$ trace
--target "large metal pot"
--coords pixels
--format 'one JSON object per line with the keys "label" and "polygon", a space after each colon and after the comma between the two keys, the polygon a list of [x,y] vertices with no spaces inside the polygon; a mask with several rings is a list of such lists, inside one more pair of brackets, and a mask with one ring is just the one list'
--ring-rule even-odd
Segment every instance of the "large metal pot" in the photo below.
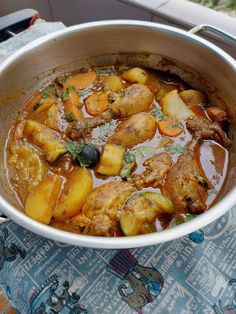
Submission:
{"label": "large metal pot", "polygon": [[[74,245],[101,248],[126,248],[146,246],[172,240],[192,232],[214,221],[236,204],[236,139],[235,135],[236,119],[236,61],[216,46],[190,33],[171,27],[148,22],[120,20],[116,21],[94,22],[71,27],[39,39],[21,49],[0,65],[0,124],[1,128],[0,147],[0,162],[1,166],[0,181],[0,210],[16,222],[31,231],[52,239]],[[44,81],[66,70],[78,69],[88,63],[95,64],[110,63],[116,60],[126,61],[130,63],[141,64],[161,69],[169,69],[178,74],[196,88],[204,90],[215,104],[226,106],[232,123],[230,133],[232,144],[230,150],[228,174],[224,186],[216,203],[212,208],[192,221],[164,231],[141,236],[110,238],[84,236],[58,230],[34,221],[23,213],[18,202],[9,188],[4,167],[4,144],[10,124],[20,107],[39,86]]]}

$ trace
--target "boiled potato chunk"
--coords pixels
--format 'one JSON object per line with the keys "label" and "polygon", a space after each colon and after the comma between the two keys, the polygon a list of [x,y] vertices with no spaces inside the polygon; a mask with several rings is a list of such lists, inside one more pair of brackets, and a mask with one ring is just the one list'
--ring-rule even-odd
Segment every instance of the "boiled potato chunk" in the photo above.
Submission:
{"label": "boiled potato chunk", "polygon": [[125,149],[123,147],[115,145],[107,144],[106,144],[103,151],[98,168],[97,167],[97,172],[104,175],[118,175],[122,166],[123,158],[125,153]]}
{"label": "boiled potato chunk", "polygon": [[68,175],[61,194],[58,200],[58,203],[54,212],[53,213],[53,217],[60,219],[64,219],[66,217],[71,217],[79,213],[89,194],[92,190],[93,183],[91,174],[89,170],[85,168],[81,168],[77,167],[70,173]]}
{"label": "boiled potato chunk", "polygon": [[174,208],[172,202],[165,196],[158,193],[150,192],[144,192],[144,193],[136,195],[129,199],[125,205],[121,214],[120,221],[121,228],[123,232],[127,236],[133,236],[139,234],[147,233],[152,232],[155,227],[155,221],[157,217],[158,213],[163,213],[174,214]]}
{"label": "boiled potato chunk", "polygon": [[148,76],[147,72],[143,69],[139,67],[135,67],[131,69],[124,73],[123,73],[122,77],[126,80],[133,83],[138,83],[145,84],[147,82]]}
{"label": "boiled potato chunk", "polygon": [[185,120],[195,115],[193,111],[186,106],[186,105],[178,94],[177,90],[176,89],[172,91],[171,91],[164,96],[160,101],[161,107],[162,105],[162,110],[164,114],[173,118],[179,119],[183,119]]}
{"label": "boiled potato chunk", "polygon": [[190,107],[201,104],[205,104],[207,103],[207,99],[205,94],[203,92],[196,90],[184,90],[186,91],[182,91],[179,95],[185,103],[186,105]]}
{"label": "boiled potato chunk", "polygon": [[108,144],[114,144],[124,146],[129,148],[134,146],[147,140],[152,138],[156,131],[156,127],[157,127],[155,118],[151,114],[141,112],[141,113],[136,114],[121,122],[115,130],[113,135],[108,139]]}
{"label": "boiled potato chunk", "polygon": [[39,123],[39,122],[31,120],[27,120],[25,124],[24,131],[24,135],[27,139],[29,142],[38,147],[42,151],[45,156],[46,160],[50,162],[53,162],[60,158],[61,156],[67,152],[67,150],[65,147],[65,143],[57,132],[44,125]]}
{"label": "boiled potato chunk", "polygon": [[45,177],[47,168],[46,167],[46,161],[42,157],[39,152],[39,151],[29,144],[24,142],[19,142],[19,143],[11,145],[11,149],[12,155],[9,160],[9,164],[14,165],[17,172],[18,178],[18,184],[24,186],[29,193],[35,186],[37,186],[41,180]]}
{"label": "boiled potato chunk", "polygon": [[48,96],[50,97],[42,98],[40,101],[38,105],[38,107],[35,111],[36,113],[40,113],[49,109],[52,105],[56,103],[56,97],[54,96]]}
{"label": "boiled potato chunk", "polygon": [[36,220],[40,222],[45,224],[49,224],[51,220],[53,211],[55,207],[59,193],[60,193],[62,182],[62,178],[57,175],[51,175],[44,178],[39,184],[36,188],[31,191],[26,200],[25,207],[25,211],[27,215]]}
{"label": "boiled potato chunk", "polygon": [[108,76],[106,79],[105,86],[110,90],[114,92],[117,92],[124,87],[123,82],[122,84],[121,80],[118,76],[112,75],[113,76]]}

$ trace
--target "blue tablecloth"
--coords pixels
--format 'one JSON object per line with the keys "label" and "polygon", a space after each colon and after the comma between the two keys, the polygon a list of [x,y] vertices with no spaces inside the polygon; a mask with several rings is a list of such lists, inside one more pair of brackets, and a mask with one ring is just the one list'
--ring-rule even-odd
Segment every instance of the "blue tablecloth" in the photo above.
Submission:
{"label": "blue tablecloth", "polygon": [[2,224],[0,228],[0,286],[8,297],[12,304],[21,314],[36,313],[62,313],[118,314],[139,313],[204,314],[202,313],[231,314],[236,314],[236,207],[214,223],[201,230],[171,242],[145,248],[115,251],[116,250],[98,250],[67,246],[36,235],[24,229],[13,222]]}
{"label": "blue tablecloth", "polygon": [[[214,223],[203,229],[175,241],[146,248],[116,251],[112,250],[98,250],[67,246],[36,235],[24,229],[13,222],[8,222],[0,225],[0,287],[5,293],[14,307],[22,314],[68,313],[113,314],[139,313],[204,314],[212,313],[221,314],[236,314],[236,207]],[[0,59],[36,37],[62,27],[62,24],[46,23],[39,23],[27,31],[0,45]]]}

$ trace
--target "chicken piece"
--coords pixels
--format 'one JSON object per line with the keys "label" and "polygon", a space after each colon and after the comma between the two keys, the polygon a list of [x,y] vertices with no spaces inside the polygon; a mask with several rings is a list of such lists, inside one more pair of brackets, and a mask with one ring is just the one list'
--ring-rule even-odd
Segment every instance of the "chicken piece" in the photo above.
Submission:
{"label": "chicken piece", "polygon": [[195,133],[196,136],[206,140],[209,139],[215,140],[217,142],[221,144],[225,147],[229,147],[230,143],[231,143],[226,134],[221,128],[219,124],[217,122],[213,122],[203,117],[197,116],[193,117],[187,121],[186,125],[189,130]]}
{"label": "chicken piece", "polygon": [[172,160],[171,156],[167,153],[163,153],[155,155],[146,161],[145,161],[143,165],[145,169],[142,173],[138,174],[134,174],[132,177],[127,179],[128,182],[133,185],[139,190],[146,187],[151,186],[155,188],[163,184],[164,183],[164,179],[167,172],[170,168],[172,164]]}
{"label": "chicken piece", "polygon": [[91,220],[90,225],[90,232],[92,235],[107,236],[112,236],[118,230],[119,224],[120,213],[126,200],[132,193],[137,191],[135,187],[126,182],[110,182],[105,184],[94,189],[87,198],[87,199],[82,209],[82,215],[83,215]]}
{"label": "chicken piece", "polygon": [[207,107],[206,111],[211,120],[219,123],[219,124],[224,131],[228,129],[230,121],[229,120],[226,111],[221,108],[216,106],[213,106],[208,108]]}
{"label": "chicken piece", "polygon": [[107,143],[119,145],[124,146],[130,148],[149,139],[153,137],[156,131],[156,127],[157,127],[155,118],[151,115],[147,113],[138,113],[121,122],[115,130],[113,135],[108,139]]}
{"label": "chicken piece", "polygon": [[178,214],[184,214],[188,212],[196,213],[200,213],[205,211],[207,207],[205,203],[207,198],[207,190],[212,187],[208,181],[197,157],[198,156],[199,144],[194,139],[186,149],[183,155],[180,156],[176,164],[174,164],[168,173],[167,172],[165,183],[163,187],[163,192],[171,199]]}
{"label": "chicken piece", "polygon": [[120,221],[121,228],[125,236],[133,236],[139,234],[143,234],[153,232],[157,231],[156,230],[155,222],[159,215],[164,213],[168,214],[173,215],[175,211],[172,203],[169,198],[164,195],[158,193],[150,192],[145,192],[131,196],[125,205],[121,213]]}
{"label": "chicken piece", "polygon": [[124,94],[121,98],[116,101],[111,105],[111,109],[113,112],[115,117],[122,118],[130,116],[140,112],[145,111],[148,109],[151,104],[153,99],[153,95],[148,87],[142,84],[133,84],[126,89]]}
{"label": "chicken piece", "polygon": [[124,90],[124,94],[119,96],[110,106],[109,109],[102,113],[96,117],[84,119],[79,119],[73,122],[68,129],[68,136],[72,139],[80,138],[86,130],[91,129],[100,125],[108,122],[112,119],[121,118],[127,117],[143,111],[147,110],[151,104],[153,99],[153,95],[148,87],[142,84],[133,84]]}

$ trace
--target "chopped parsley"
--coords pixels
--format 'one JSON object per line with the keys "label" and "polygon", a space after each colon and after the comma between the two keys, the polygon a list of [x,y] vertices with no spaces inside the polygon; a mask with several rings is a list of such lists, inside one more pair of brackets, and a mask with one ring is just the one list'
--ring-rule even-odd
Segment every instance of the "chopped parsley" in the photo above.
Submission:
{"label": "chopped parsley", "polygon": [[151,112],[152,115],[159,120],[164,120],[166,117],[162,111],[160,109],[156,108]]}
{"label": "chopped parsley", "polygon": [[76,159],[78,154],[82,151],[83,147],[83,145],[79,145],[76,143],[70,140],[65,144],[65,147],[71,156],[71,157],[74,161]]}
{"label": "chopped parsley", "polygon": [[205,188],[205,189],[209,189],[209,186],[207,182],[201,175],[197,174],[195,174],[194,177],[198,180],[199,184]]}
{"label": "chopped parsley", "polygon": [[127,152],[124,157],[122,167],[120,174],[120,175],[122,179],[126,179],[130,177],[132,172],[136,165],[136,161],[135,157],[131,152]]}
{"label": "chopped parsley", "polygon": [[99,129],[100,133],[104,133],[108,132],[111,128],[114,128],[116,124],[114,120],[112,120],[108,122],[99,126]]}
{"label": "chopped parsley", "polygon": [[81,89],[83,90],[79,90],[78,93],[81,98],[83,98],[83,100],[89,96],[91,95],[91,90],[87,89]]}
{"label": "chopped parsley", "polygon": [[175,144],[177,145],[174,145],[166,147],[166,150],[172,154],[178,154],[180,155],[184,153],[185,149],[184,147],[179,144]]}
{"label": "chopped parsley", "polygon": [[82,156],[79,154],[78,154],[76,159],[79,164],[82,168],[85,168],[90,167],[90,161],[83,156]]}
{"label": "chopped parsley", "polygon": [[122,179],[126,179],[131,176],[131,174],[134,169],[141,159],[146,156],[154,153],[155,150],[156,149],[145,146],[141,146],[141,147],[136,148],[129,151],[125,154],[123,161],[122,168],[120,174],[120,175]]}
{"label": "chopped parsley", "polygon": [[56,90],[55,85],[50,85],[48,86],[41,91],[40,92],[41,97],[42,97],[44,98],[49,96],[50,95],[55,94]]}
{"label": "chopped parsley", "polygon": [[69,99],[70,95],[70,92],[76,89],[75,88],[74,86],[70,86],[67,88],[66,89],[63,94],[63,99],[64,101]]}
{"label": "chopped parsley", "polygon": [[69,114],[65,114],[64,117],[66,121],[70,122],[74,121],[74,119],[72,113],[67,113]]}
{"label": "chopped parsley", "polygon": [[213,194],[217,194],[217,190],[215,189],[210,189],[209,188],[208,193]]}
{"label": "chopped parsley", "polygon": [[125,66],[120,66],[119,69],[120,73],[123,74],[129,70],[129,67]]}
{"label": "chopped parsley", "polygon": [[116,73],[115,70],[116,69],[112,66],[113,67],[96,67],[95,70],[98,75],[102,75],[106,76],[113,75]]}

